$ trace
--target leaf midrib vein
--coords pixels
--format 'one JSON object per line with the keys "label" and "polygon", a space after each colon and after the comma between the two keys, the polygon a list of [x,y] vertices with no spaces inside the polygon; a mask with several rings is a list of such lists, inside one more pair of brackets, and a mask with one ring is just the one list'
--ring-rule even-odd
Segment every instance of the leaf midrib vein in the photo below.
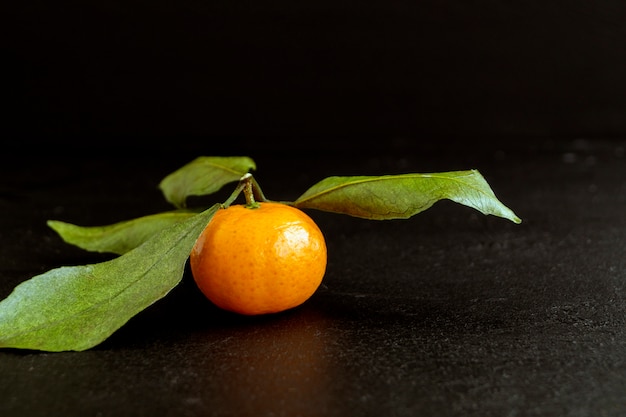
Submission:
{"label": "leaf midrib vein", "polygon": [[163,258],[173,251],[176,244],[188,236],[191,232],[192,226],[189,230],[180,237],[175,244],[171,245],[165,253],[160,257],[143,273],[139,275],[137,279],[133,280],[114,294],[108,297],[100,299],[96,302],[91,304],[87,307],[76,311],[70,315],[66,315],[56,320],[51,321],[47,321],[37,326],[33,326],[28,328],[23,331],[17,333],[13,333],[11,337],[14,338],[25,334],[34,332],[43,328],[49,327],[53,327],[55,324],[64,322],[69,318],[88,311],[93,310],[100,306],[117,298],[129,288],[135,285],[152,270],[159,262]]}
{"label": "leaf midrib vein", "polygon": [[453,177],[444,176],[437,173],[429,174],[403,174],[395,175],[375,176],[362,178],[353,182],[340,184],[330,188],[325,189],[302,200],[295,200],[299,203],[313,200],[328,193],[341,189],[368,182],[385,181],[399,179],[410,178],[412,179],[418,177],[444,179],[454,181],[464,184],[466,187],[471,188],[482,194],[489,195],[479,188],[459,180],[459,178],[474,176],[477,171],[473,170],[469,170],[465,175]]}

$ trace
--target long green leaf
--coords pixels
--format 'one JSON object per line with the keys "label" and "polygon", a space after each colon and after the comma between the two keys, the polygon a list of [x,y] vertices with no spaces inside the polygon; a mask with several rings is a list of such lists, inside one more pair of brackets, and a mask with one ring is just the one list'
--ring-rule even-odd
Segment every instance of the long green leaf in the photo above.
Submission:
{"label": "long green leaf", "polygon": [[172,211],[145,216],[108,225],[85,227],[51,219],[47,223],[65,242],[89,251],[123,254],[135,248],[163,229],[187,219],[197,214],[189,211]]}
{"label": "long green leaf", "polygon": [[316,184],[309,189],[292,204],[298,208],[309,208],[345,214],[357,217],[378,220],[408,218],[431,207],[434,203],[442,199],[448,199],[473,208],[485,214],[490,214],[508,219],[518,224],[522,220],[497,199],[487,182],[477,170],[422,174],[412,174],[377,176],[329,177]]}
{"label": "long green leaf", "polygon": [[0,302],[0,347],[19,348],[51,351],[80,350],[88,349],[102,342],[135,315],[164,296],[180,282],[188,256],[197,238],[220,206],[216,205],[204,212],[163,230],[135,249],[110,261],[89,265],[56,268],[22,283],[5,299]]}
{"label": "long green leaf", "polygon": [[211,157],[203,156],[195,159],[167,176],[160,182],[159,187],[168,201],[178,208],[185,207],[187,197],[208,195],[218,191],[226,184],[237,181],[245,174],[256,168],[255,162],[249,157]]}

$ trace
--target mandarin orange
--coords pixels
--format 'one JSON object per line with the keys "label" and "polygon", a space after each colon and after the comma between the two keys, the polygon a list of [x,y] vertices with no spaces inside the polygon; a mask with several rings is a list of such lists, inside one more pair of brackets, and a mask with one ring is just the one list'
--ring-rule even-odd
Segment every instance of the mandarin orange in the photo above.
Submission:
{"label": "mandarin orange", "polygon": [[217,211],[196,242],[190,255],[190,264],[193,277],[199,288],[209,300],[222,309],[246,315],[255,315],[281,312],[299,306],[311,297],[320,285],[326,270],[327,251],[323,234],[313,220],[299,209],[280,203],[262,202],[255,208],[242,205],[235,205]]}

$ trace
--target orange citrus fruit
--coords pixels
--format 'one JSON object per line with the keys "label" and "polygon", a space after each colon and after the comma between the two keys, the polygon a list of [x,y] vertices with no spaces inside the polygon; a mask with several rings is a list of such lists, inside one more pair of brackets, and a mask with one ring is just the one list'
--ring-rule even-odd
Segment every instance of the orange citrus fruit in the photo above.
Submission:
{"label": "orange citrus fruit", "polygon": [[323,234],[311,218],[299,209],[281,203],[261,202],[257,208],[235,205],[217,211],[196,242],[190,255],[190,265],[195,282],[207,298],[220,308],[245,315],[255,315],[280,312],[300,305],[310,298],[320,285],[326,269],[327,251]]}

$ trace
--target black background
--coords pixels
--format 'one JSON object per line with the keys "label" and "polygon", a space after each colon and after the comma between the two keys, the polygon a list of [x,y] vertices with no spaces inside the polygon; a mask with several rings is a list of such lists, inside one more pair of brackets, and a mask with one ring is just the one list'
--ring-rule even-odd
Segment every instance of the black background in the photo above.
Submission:
{"label": "black background", "polygon": [[619,136],[626,132],[626,24],[626,6],[620,1],[566,1],[505,4],[493,1],[389,1],[273,2],[140,1],[54,2],[30,0],[12,3],[4,17],[5,61],[8,111],[2,127],[5,137],[66,139],[70,134],[95,146],[99,143],[144,147],[153,143],[152,136],[182,137],[195,144],[208,136],[286,137],[291,142],[307,141],[305,146],[335,146],[337,136],[359,137],[363,146],[402,136],[413,142],[444,136],[480,137]]}
{"label": "black background", "polygon": [[376,416],[623,416],[626,411],[626,264],[626,76],[626,3],[569,1],[506,3],[491,1],[352,2],[68,1],[54,2],[27,0],[3,6],[4,86],[0,157],[0,297],[5,298],[18,283],[57,266],[96,262],[109,258],[65,245],[44,223],[51,218],[87,226],[106,224],[169,209],[156,186],[162,177],[199,155],[250,154],[259,165],[255,176],[270,199],[292,199],[323,177],[480,169],[500,199],[524,220],[521,226],[445,201],[406,221],[375,222],[311,211],[327,237],[329,266],[321,289],[301,308],[271,317],[241,318],[217,310],[199,295],[188,272],[173,292],[131,320],[104,343],[86,352],[47,353],[0,349],[0,416],[243,416],[247,415]]}

